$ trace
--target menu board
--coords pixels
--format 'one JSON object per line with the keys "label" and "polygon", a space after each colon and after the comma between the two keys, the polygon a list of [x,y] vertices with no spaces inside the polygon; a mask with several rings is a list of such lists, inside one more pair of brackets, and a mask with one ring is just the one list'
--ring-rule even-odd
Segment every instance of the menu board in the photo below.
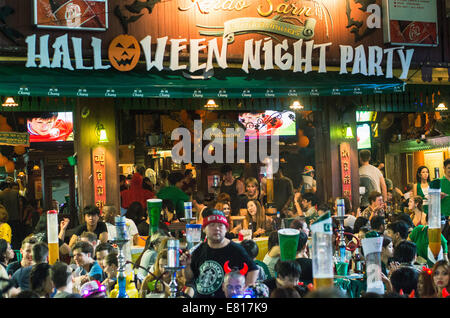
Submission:
{"label": "menu board", "polygon": [[437,0],[383,0],[383,7],[384,39],[385,43],[389,43],[398,45],[423,46],[438,46],[437,4]]}

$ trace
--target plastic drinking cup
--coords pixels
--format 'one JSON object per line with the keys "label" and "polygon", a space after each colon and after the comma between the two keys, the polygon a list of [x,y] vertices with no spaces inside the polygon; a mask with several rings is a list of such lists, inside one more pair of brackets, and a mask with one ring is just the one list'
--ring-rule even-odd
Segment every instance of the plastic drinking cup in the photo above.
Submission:
{"label": "plastic drinking cup", "polygon": [[278,230],[278,234],[280,247],[280,259],[283,261],[292,260],[296,259],[298,240],[299,240],[299,235],[300,231],[295,229],[286,228]]}
{"label": "plastic drinking cup", "polygon": [[347,276],[348,272],[348,267],[349,263],[345,262],[340,262],[336,263],[336,271],[337,275],[342,276]]}
{"label": "plastic drinking cup", "polygon": [[147,202],[147,210],[150,222],[150,231],[151,235],[155,234],[158,230],[160,218],[160,215],[162,207],[162,200],[160,199],[148,199]]}

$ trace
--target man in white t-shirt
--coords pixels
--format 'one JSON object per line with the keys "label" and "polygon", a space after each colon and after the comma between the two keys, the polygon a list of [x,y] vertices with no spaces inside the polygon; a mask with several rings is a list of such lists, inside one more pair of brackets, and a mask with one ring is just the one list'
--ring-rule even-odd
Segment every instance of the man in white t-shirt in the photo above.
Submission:
{"label": "man in white t-shirt", "polygon": [[364,176],[372,180],[374,185],[376,186],[376,191],[380,192],[383,196],[383,200],[386,201],[387,199],[387,188],[385,180],[383,175],[379,169],[369,163],[371,156],[370,150],[365,149],[360,151],[359,155],[360,163],[361,165],[359,169],[359,173],[360,177]]}

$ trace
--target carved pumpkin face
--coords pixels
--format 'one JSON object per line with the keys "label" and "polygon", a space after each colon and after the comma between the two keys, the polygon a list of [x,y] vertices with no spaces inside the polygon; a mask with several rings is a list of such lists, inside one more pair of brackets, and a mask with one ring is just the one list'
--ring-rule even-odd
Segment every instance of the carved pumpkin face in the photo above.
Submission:
{"label": "carved pumpkin face", "polygon": [[124,34],[118,36],[112,40],[109,46],[108,52],[108,56],[112,66],[116,69],[120,71],[129,71],[133,69],[139,61],[140,55],[140,46],[138,42],[134,37],[129,35]]}

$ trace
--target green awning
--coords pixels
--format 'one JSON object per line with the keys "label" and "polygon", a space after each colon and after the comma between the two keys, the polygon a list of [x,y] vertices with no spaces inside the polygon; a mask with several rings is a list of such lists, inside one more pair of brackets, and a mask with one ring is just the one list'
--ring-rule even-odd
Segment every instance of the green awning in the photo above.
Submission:
{"label": "green awning", "polygon": [[27,68],[22,64],[14,63],[0,64],[0,95],[55,97],[101,97],[124,98],[231,98],[280,98],[302,96],[352,96],[397,93],[405,91],[405,84],[397,79],[387,79],[382,77],[345,74],[341,75],[336,72],[321,73],[311,72],[307,74],[276,70],[264,71],[251,71],[248,75],[240,69],[215,69],[214,75],[207,79],[187,79],[182,72],[147,72],[141,69],[136,69],[130,72],[120,72],[114,69],[104,70],[81,70],[71,71],[64,69],[36,68]]}
{"label": "green awning", "polygon": [[418,151],[431,150],[443,149],[443,150],[447,149],[450,145],[450,136],[440,136],[438,137],[430,137],[423,141],[419,143],[415,140],[408,140],[397,143],[390,143],[388,147],[389,147],[389,153],[409,153]]}

